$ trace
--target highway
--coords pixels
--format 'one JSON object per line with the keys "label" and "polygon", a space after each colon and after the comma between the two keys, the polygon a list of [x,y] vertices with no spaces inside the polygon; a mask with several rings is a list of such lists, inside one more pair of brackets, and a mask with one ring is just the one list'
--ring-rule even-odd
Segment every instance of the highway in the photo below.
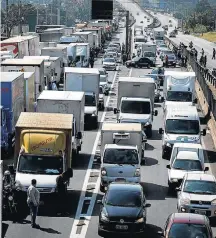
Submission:
{"label": "highway", "polygon": [[[103,194],[99,192],[99,171],[100,166],[96,160],[100,142],[100,129],[103,122],[108,121],[114,122],[116,118],[111,109],[116,105],[117,94],[116,94],[118,78],[124,76],[133,76],[138,77],[150,72],[150,69],[128,69],[124,66],[120,65],[118,71],[113,71],[109,72],[109,77],[113,82],[113,90],[106,99],[106,112],[100,112],[99,117],[100,122],[100,127],[98,131],[85,131],[84,142],[82,150],[77,164],[74,168],[74,177],[71,179],[68,204],[67,202],[69,216],[63,217],[57,217],[54,211],[57,204],[51,203],[47,204],[39,209],[39,214],[37,222],[41,227],[40,229],[32,229],[30,225],[30,216],[26,216],[23,223],[13,223],[9,221],[5,222],[4,227],[7,228],[5,237],[10,238],[47,238],[51,237],[66,238],[98,238],[97,230],[98,226],[98,217],[100,209],[100,205],[95,204],[97,199],[101,199]],[[148,202],[152,204],[148,211],[147,218],[146,238],[152,238],[161,237],[156,233],[164,226],[166,219],[170,213],[176,212],[177,199],[175,194],[169,194],[167,184],[167,171],[166,166],[169,162],[161,158],[161,145],[162,147],[161,137],[158,133],[158,129],[162,126],[162,104],[159,103],[155,106],[158,111],[158,116],[154,118],[153,127],[153,137],[147,143],[147,149],[145,153],[148,162],[141,169],[143,189]],[[211,171],[216,175],[216,166],[213,159],[215,155],[213,144],[209,131],[206,137],[204,137],[203,144],[206,148],[208,156],[207,166],[211,166]],[[145,27],[148,23],[144,19],[144,14],[136,4],[123,0],[119,0],[122,5],[133,14],[137,22],[144,21]],[[120,41],[125,43],[125,29],[120,29]],[[95,63],[95,67],[101,67],[101,58]],[[171,69],[169,70],[184,70],[180,68]],[[214,228],[214,235],[216,235],[216,229]]]}

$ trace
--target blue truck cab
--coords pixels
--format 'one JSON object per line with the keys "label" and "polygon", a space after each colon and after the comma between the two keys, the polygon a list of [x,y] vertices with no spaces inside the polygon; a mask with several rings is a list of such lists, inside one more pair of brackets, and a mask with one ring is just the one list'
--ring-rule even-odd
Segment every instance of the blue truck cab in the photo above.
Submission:
{"label": "blue truck cab", "polygon": [[1,113],[1,152],[4,153],[11,153],[14,145],[15,143],[15,126],[20,114],[20,113],[24,111],[24,73],[18,72],[2,72],[0,73],[1,93],[1,107],[0,105]]}

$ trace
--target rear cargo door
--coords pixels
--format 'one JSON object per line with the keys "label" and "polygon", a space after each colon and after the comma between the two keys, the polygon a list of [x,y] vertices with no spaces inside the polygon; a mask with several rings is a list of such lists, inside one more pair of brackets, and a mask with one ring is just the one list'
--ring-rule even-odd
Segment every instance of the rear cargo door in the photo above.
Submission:
{"label": "rear cargo door", "polygon": [[74,75],[76,74],[66,74],[65,89],[67,91],[83,91],[82,75],[80,74]]}

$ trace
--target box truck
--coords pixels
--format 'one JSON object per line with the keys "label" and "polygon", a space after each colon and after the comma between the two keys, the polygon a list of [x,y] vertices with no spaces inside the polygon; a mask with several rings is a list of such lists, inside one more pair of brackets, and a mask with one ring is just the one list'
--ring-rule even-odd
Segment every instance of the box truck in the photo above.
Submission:
{"label": "box truck", "polygon": [[24,100],[25,104],[24,105],[25,111],[30,112],[34,112],[35,110],[35,104],[36,100],[34,91],[35,85],[35,73],[33,72],[24,72]]}

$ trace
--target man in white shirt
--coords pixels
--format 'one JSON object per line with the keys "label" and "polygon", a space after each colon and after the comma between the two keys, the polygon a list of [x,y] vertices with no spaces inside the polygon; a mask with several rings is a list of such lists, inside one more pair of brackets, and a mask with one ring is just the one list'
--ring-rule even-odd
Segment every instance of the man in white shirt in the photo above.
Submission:
{"label": "man in white shirt", "polygon": [[35,221],[36,221],[37,211],[38,213],[38,208],[40,201],[40,194],[37,188],[36,187],[36,183],[37,183],[35,179],[32,179],[31,184],[28,189],[27,192],[27,203],[30,209],[31,221],[31,226],[34,228],[39,228],[39,224],[38,226]]}

